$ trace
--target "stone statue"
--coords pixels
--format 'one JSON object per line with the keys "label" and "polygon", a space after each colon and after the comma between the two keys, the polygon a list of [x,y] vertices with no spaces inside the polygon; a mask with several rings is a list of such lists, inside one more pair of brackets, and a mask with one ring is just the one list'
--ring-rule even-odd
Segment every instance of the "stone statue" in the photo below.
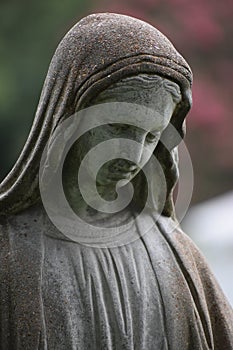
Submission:
{"label": "stone statue", "polygon": [[[0,186],[0,267],[0,339],[1,349],[82,349],[183,349],[233,349],[233,316],[231,308],[202,256],[194,244],[180,229],[175,215],[172,193],[178,177],[177,147],[184,135],[184,120],[191,105],[192,73],[187,63],[164,35],[148,24],[130,17],[117,14],[93,14],[79,21],[67,34],[57,48],[48,71],[31,132],[19,158],[12,170]],[[128,202],[126,206],[114,211],[111,206]],[[77,171],[82,168],[81,182],[83,189],[79,186]],[[94,150],[94,156],[87,152]]]}

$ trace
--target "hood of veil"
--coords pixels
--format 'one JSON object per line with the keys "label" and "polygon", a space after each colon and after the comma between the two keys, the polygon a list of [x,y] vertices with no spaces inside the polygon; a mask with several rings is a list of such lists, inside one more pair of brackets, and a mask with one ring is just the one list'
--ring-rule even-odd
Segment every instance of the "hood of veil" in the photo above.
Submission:
{"label": "hood of veil", "polygon": [[[140,20],[125,15],[106,13],[100,13],[87,16],[77,23],[65,36],[60,43],[52,59],[44,85],[32,127],[24,147],[16,163],[9,174],[0,185],[0,214],[4,215],[16,213],[33,205],[40,198],[39,187],[39,169],[41,157],[46,144],[53,134],[57,126],[65,119],[73,114],[82,106],[89,103],[102,91],[112,84],[126,77],[143,73],[155,74],[171,80],[179,85],[182,93],[182,100],[177,106],[173,114],[171,122],[178,131],[181,138],[184,134],[184,119],[191,106],[192,71],[184,59],[177,51],[168,39],[159,31],[152,26]],[[158,158],[166,158],[164,170],[168,184],[167,203],[165,211],[165,215],[172,215],[173,206],[171,196],[172,190],[176,181],[176,176],[173,172],[174,164],[171,150],[177,146],[181,139],[171,136],[168,149],[160,143],[154,152]],[[165,130],[167,134],[169,140],[169,132]]]}

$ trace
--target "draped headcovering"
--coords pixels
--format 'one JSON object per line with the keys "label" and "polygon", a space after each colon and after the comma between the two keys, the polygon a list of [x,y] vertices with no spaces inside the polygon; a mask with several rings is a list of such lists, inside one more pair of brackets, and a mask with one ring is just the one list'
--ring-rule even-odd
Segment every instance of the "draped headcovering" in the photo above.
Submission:
{"label": "draped headcovering", "polygon": [[[82,107],[91,103],[99,93],[114,83],[126,77],[146,73],[156,74],[171,80],[179,85],[183,98],[174,111],[171,121],[182,138],[184,119],[191,105],[191,94],[192,74],[188,65],[167,38],[151,25],[130,17],[116,14],[103,13],[88,16],[76,24],[61,41],[53,57],[44,85],[32,128],[27,141],[18,160],[10,173],[0,185],[0,215],[15,213],[31,206],[40,198],[39,189],[39,166],[44,147],[60,123]],[[146,234],[143,243],[145,253],[159,287],[161,298],[161,308],[165,322],[164,340],[170,349],[232,349],[232,311],[203,258],[189,239],[175,226],[173,221],[161,216],[157,226],[161,234],[156,234],[152,240]],[[2,274],[0,290],[0,298],[3,302],[1,306],[2,310],[0,340],[2,349],[47,349],[47,336],[50,330],[45,318],[44,289],[52,287],[51,298],[61,293],[57,303],[65,304],[63,291],[64,284],[60,276],[66,265],[70,272],[83,268],[79,263],[85,254],[80,254],[76,262],[70,254],[80,251],[69,246],[63,247],[66,243],[59,241],[60,252],[55,248],[57,243],[53,240],[46,254],[52,252],[60,257],[48,268],[55,277],[48,286],[44,274],[46,270],[45,256],[44,231],[52,229],[39,206],[34,206],[28,210],[8,218],[0,216],[0,236],[2,251],[0,263]],[[163,164],[170,196],[176,178],[173,166],[175,162],[171,154],[180,141],[179,137],[174,139],[165,129],[165,136],[169,136],[168,150],[161,141],[155,149],[155,154]],[[97,252],[106,255],[103,261],[106,265],[106,257],[118,256],[122,267],[128,260],[129,248],[119,247],[115,252],[105,251]],[[89,260],[92,256],[98,269],[101,265],[97,253],[91,250],[87,256]],[[64,252],[68,252],[66,257],[72,266],[65,262],[62,269],[57,264]],[[104,268],[96,278],[107,283],[112,279],[106,278]],[[111,264],[117,277],[116,281],[120,280],[118,265],[113,259]],[[56,312],[53,303],[47,306],[49,313],[61,312],[60,305]],[[95,291],[96,286],[91,273],[89,286]],[[72,285],[76,287],[79,273],[75,273]],[[172,215],[172,200],[170,206],[165,214]],[[67,313],[70,328],[70,302]],[[132,264],[133,268],[140,270],[140,264]],[[137,291],[130,280],[130,289]],[[155,337],[159,328],[155,324]],[[120,248],[125,259],[121,260]],[[142,325],[135,320],[135,327]],[[123,273],[124,287],[127,282]],[[70,337],[68,332],[63,343]],[[77,293],[72,294],[72,303]],[[105,325],[101,329],[112,329]],[[126,263],[125,271],[130,271]],[[65,330],[59,326],[63,335]],[[137,260],[137,255],[130,257]],[[128,334],[123,334],[128,341]],[[55,279],[60,281],[53,285]],[[58,335],[54,333],[51,337]]]}
{"label": "draped headcovering", "polygon": [[[40,159],[45,145],[60,122],[71,115],[83,105],[93,99],[102,91],[112,84],[125,77],[145,73],[156,74],[176,82],[180,87],[182,95],[182,100],[177,106],[172,117],[172,123],[183,137],[183,122],[191,104],[191,95],[192,73],[187,63],[170,42],[163,34],[152,26],[140,20],[125,15],[106,13],[100,13],[87,16],[77,23],[65,36],[60,43],[52,59],[43,88],[33,124],[29,136],[18,160],[12,170],[0,185],[0,214],[14,213],[31,206],[39,199],[39,187],[38,183]],[[161,155],[164,151],[159,144],[157,151]],[[171,148],[177,145],[178,141],[174,141]]]}

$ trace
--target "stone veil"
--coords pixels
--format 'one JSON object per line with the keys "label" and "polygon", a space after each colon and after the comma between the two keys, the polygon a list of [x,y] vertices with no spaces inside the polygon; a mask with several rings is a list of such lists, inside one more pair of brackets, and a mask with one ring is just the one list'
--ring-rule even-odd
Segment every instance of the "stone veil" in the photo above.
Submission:
{"label": "stone veil", "polygon": [[[59,350],[80,349],[164,349],[181,350],[233,349],[233,317],[232,310],[204,259],[196,247],[177,225],[172,198],[172,192],[177,179],[172,152],[183,138],[185,130],[185,118],[191,106],[192,73],[190,67],[166,37],[151,25],[129,16],[107,13],[100,13],[85,17],[72,28],[61,41],[52,59],[29,136],[16,164],[0,186],[0,349],[55,349]],[[41,204],[39,186],[39,165],[45,145],[62,122],[81,108],[92,104],[99,94],[113,84],[125,78],[141,74],[153,74],[171,80],[179,85],[182,97],[173,113],[171,121],[181,137],[174,138],[166,129],[161,137],[169,140],[168,150],[160,141],[154,152],[156,157],[163,165],[168,191],[162,214],[155,226],[154,231],[132,243],[121,247],[100,249],[81,245],[54,237],[54,230]]]}

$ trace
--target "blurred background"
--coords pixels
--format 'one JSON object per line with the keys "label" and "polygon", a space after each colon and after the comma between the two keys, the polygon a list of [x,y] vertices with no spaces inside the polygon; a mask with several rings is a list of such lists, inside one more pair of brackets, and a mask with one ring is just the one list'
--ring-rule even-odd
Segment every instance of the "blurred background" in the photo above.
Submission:
{"label": "blurred background", "polygon": [[0,169],[0,181],[6,175],[16,160],[29,132],[49,63],[59,41],[71,26],[84,16],[96,12],[114,12],[131,15],[149,22],[168,36],[192,67],[194,74],[193,99],[195,104],[187,119],[187,135],[185,141],[191,155],[194,171],[194,190],[190,208],[182,225],[185,230],[196,242],[201,247],[225,292],[233,305],[233,222],[232,218],[233,212],[233,100],[232,96],[233,86],[233,0],[197,0],[193,2],[186,0],[82,0],[69,0],[65,2],[60,0],[41,1],[31,0],[1,0],[0,7]]}

